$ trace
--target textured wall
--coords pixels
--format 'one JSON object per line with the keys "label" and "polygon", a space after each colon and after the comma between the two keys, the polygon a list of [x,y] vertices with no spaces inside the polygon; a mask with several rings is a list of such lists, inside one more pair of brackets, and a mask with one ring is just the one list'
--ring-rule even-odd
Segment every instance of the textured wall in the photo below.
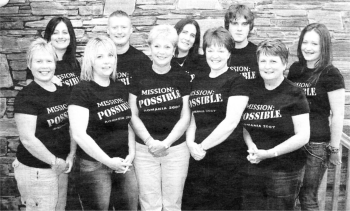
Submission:
{"label": "textured wall", "polygon": [[[124,8],[131,14],[134,27],[134,32],[131,38],[131,44],[149,54],[146,40],[148,32],[154,25],[166,23],[174,25],[178,20],[187,16],[192,16],[199,22],[203,34],[206,29],[224,24],[223,17],[229,5],[241,2],[247,4],[256,14],[255,27],[251,34],[250,40],[256,44],[267,38],[278,38],[283,40],[290,48],[291,55],[290,64],[296,60],[296,52],[298,37],[303,27],[310,23],[317,22],[324,23],[331,31],[334,50],[334,65],[339,68],[345,77],[347,90],[350,91],[350,0],[248,0],[242,1],[222,0],[93,0],[10,0],[8,4],[0,8],[0,141],[0,185],[1,189],[0,198],[1,209],[18,209],[19,200],[15,182],[13,176],[13,170],[10,164],[13,160],[19,141],[13,117],[13,104],[15,96],[22,87],[26,78],[26,68],[25,55],[26,49],[34,38],[42,34],[48,21],[54,16],[62,15],[69,17],[72,21],[78,41],[78,57],[81,57],[85,44],[89,38],[98,34],[105,34],[108,15],[115,9]],[[348,91],[346,101],[346,124],[345,129],[349,135],[350,115],[350,96]]]}

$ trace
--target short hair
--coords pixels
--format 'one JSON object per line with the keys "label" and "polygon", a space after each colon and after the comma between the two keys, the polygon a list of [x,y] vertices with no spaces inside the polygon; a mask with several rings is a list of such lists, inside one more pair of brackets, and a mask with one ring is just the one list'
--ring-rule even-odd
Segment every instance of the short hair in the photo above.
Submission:
{"label": "short hair", "polygon": [[[191,24],[195,26],[196,30],[196,34],[194,43],[188,54],[191,59],[196,59],[198,56],[198,51],[200,44],[200,37],[201,33],[200,32],[200,28],[198,22],[192,18],[191,17],[187,17],[187,18],[182,19],[175,24],[174,28],[176,29],[178,35],[179,34],[180,34],[185,26],[189,24]],[[175,52],[175,56],[179,55],[178,54],[178,48],[176,48]]]}
{"label": "short hair", "polygon": [[312,31],[316,32],[319,35],[320,39],[320,57],[318,61],[317,61],[315,65],[315,69],[313,72],[312,76],[310,78],[309,82],[313,84],[317,82],[319,77],[324,69],[328,66],[332,64],[332,51],[331,36],[327,28],[324,24],[318,23],[314,23],[307,25],[302,31],[300,35],[298,45],[297,52],[297,56],[301,65],[306,68],[307,62],[303,55],[301,47],[306,33]]}
{"label": "short hair", "polygon": [[231,21],[241,16],[245,18],[249,24],[250,26],[250,32],[254,27],[254,15],[252,11],[245,5],[239,4],[235,5],[231,5],[225,14],[225,28],[228,30]]}
{"label": "short hair", "polygon": [[287,65],[288,63],[289,50],[288,49],[284,43],[280,40],[276,40],[278,39],[274,40],[267,40],[260,42],[257,48],[256,55],[257,55],[257,59],[259,62],[260,55],[264,54],[265,55],[272,56],[276,56],[280,57],[281,60],[284,65]]}
{"label": "short hair", "polygon": [[72,68],[78,68],[80,64],[77,64],[76,55],[76,47],[77,47],[75,34],[74,29],[71,22],[68,18],[59,16],[60,17],[55,17],[50,20],[47,25],[45,31],[44,35],[44,39],[48,41],[51,41],[51,37],[59,23],[62,22],[67,26],[68,32],[70,36],[70,42],[65,53],[64,54],[62,59],[63,61],[67,61],[69,63],[74,67]]}
{"label": "short hair", "polygon": [[117,10],[112,13],[110,15],[108,19],[108,20],[113,17],[128,17],[126,18],[130,19],[130,23],[131,21],[131,17],[125,12],[121,10]]}
{"label": "short hair", "polygon": [[178,35],[174,27],[167,25],[163,24],[165,25],[158,25],[153,27],[149,33],[147,41],[150,46],[154,40],[159,37],[169,39],[173,46],[176,47],[177,45],[178,39]]}
{"label": "short hair", "polygon": [[52,45],[42,38],[37,38],[31,43],[27,51],[27,66],[30,70],[31,69],[33,56],[35,52],[40,50],[42,51],[46,51],[47,53],[52,55],[54,59],[55,64],[57,60],[57,56],[53,47],[52,46]]}
{"label": "short hair", "polygon": [[[96,57],[97,49],[102,46],[106,49],[106,51],[113,54],[115,58],[116,63],[117,63],[117,54],[116,47],[113,41],[109,38],[103,35],[101,35],[90,39],[87,44],[84,51],[84,55],[82,61],[81,80],[90,81],[94,80],[93,75],[93,67]],[[110,77],[113,81],[115,81],[117,76],[116,69],[117,64],[112,65],[113,71]]]}
{"label": "short hair", "polygon": [[216,28],[212,28],[207,30],[204,35],[203,38],[203,50],[205,54],[207,47],[212,46],[210,45],[224,46],[231,54],[234,47],[234,41],[230,32],[222,27],[218,27]]}

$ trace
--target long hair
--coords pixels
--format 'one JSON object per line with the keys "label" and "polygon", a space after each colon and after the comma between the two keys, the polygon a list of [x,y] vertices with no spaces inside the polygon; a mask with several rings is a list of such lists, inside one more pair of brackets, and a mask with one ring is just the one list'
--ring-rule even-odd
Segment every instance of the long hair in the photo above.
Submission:
{"label": "long hair", "polygon": [[51,41],[51,37],[59,23],[62,22],[67,26],[68,32],[70,36],[70,42],[64,55],[63,56],[62,60],[68,62],[75,69],[79,67],[79,64],[77,64],[76,57],[76,47],[77,47],[75,34],[74,29],[71,22],[68,18],[64,17],[53,17],[48,23],[45,30],[44,39],[48,41],[48,42]]}
{"label": "long hair", "polygon": [[[95,37],[90,39],[87,44],[84,51],[84,55],[82,60],[81,79],[81,80],[88,81],[92,81],[94,80],[93,75],[93,67],[96,57],[97,50],[100,46],[104,47],[106,51],[112,54],[115,58],[116,64],[117,62],[117,54],[116,47],[113,41],[109,38],[105,36],[101,35],[97,37]],[[113,81],[115,81],[117,76],[117,70],[116,72],[117,66],[115,63],[113,66],[112,64],[113,71],[110,77]]]}
{"label": "long hair", "polygon": [[306,33],[310,31],[314,31],[315,32],[319,35],[320,39],[320,54],[319,59],[316,63],[315,65],[315,69],[312,74],[308,81],[308,82],[312,84],[316,84],[321,74],[326,67],[332,64],[332,51],[331,38],[330,34],[328,30],[324,24],[317,23],[313,23],[308,25],[303,29],[299,38],[298,46],[297,51],[297,56],[299,60],[299,62],[303,67],[303,71],[305,70],[307,66],[307,62],[304,57],[302,51],[301,47]]}
{"label": "long hair", "polygon": [[[200,29],[199,25],[197,21],[189,17],[182,19],[176,23],[177,24],[173,27],[176,29],[178,35],[182,32],[183,28],[187,25],[190,24],[194,25],[196,29],[196,33],[195,40],[193,45],[189,51],[188,55],[189,59],[195,60],[197,59],[199,54],[198,52],[200,44]],[[178,49],[178,47],[176,47],[175,52],[175,57],[177,57],[179,52]]]}

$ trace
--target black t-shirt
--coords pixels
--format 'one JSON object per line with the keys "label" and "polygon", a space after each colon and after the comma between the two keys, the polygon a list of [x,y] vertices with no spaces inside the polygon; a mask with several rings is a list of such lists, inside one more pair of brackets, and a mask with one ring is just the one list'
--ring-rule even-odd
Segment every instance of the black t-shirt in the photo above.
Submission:
{"label": "black t-shirt", "polygon": [[150,66],[152,63],[148,56],[145,55],[142,51],[138,50],[132,46],[130,45],[128,51],[123,54],[118,54],[117,59],[117,79],[122,82],[126,85],[129,86],[132,80],[133,74],[138,74],[139,71],[143,71],[144,68]]}
{"label": "black t-shirt", "polygon": [[[128,125],[131,118],[131,111],[128,102],[128,94],[127,87],[118,81],[114,82],[111,80],[109,87],[103,87],[92,81],[82,81],[73,89],[69,103],[69,105],[77,105],[89,109],[89,118],[86,132],[99,146],[105,153],[111,157],[118,157],[125,158],[128,154]],[[96,161],[80,148],[78,148],[77,153],[81,158],[93,161]]]}
{"label": "black t-shirt", "polygon": [[[248,96],[249,94],[246,80],[238,73],[229,70],[215,78],[210,78],[208,74],[202,77],[197,77],[193,80],[190,98],[190,104],[191,110],[195,118],[196,125],[195,142],[200,143],[211,134],[216,127],[225,119],[226,115],[227,105],[229,97],[234,96]],[[241,150],[244,145],[242,134],[242,126],[239,124],[231,135],[223,142],[220,145],[216,146],[208,151],[209,153],[218,152],[232,152]]]}
{"label": "black t-shirt", "polygon": [[171,63],[172,68],[177,69],[175,70],[183,71],[187,73],[191,76],[191,83],[195,77],[203,76],[209,74],[210,70],[210,68],[206,61],[206,59],[204,55],[198,55],[197,59],[192,59],[188,57],[189,56],[179,58],[173,57]]}
{"label": "black t-shirt", "polygon": [[244,78],[248,80],[252,80],[256,79],[259,75],[259,68],[258,66],[256,53],[257,47],[256,45],[250,42],[249,42],[247,46],[241,49],[233,49],[233,51],[229,60],[228,65],[230,69],[236,72],[241,74]]}
{"label": "black t-shirt", "polygon": [[[190,94],[190,82],[189,75],[184,72],[177,71],[172,68],[167,74],[158,74],[152,70],[151,65],[147,69],[145,69],[142,75],[136,75],[132,84],[130,92],[137,97],[137,104],[139,112],[139,117],[153,138],[161,141],[165,139],[170,133],[178,121],[179,121],[183,105],[183,97]],[[173,147],[185,141],[185,134],[172,144]],[[136,137],[136,141],[141,144],[145,143],[138,137]]]}
{"label": "black t-shirt", "polygon": [[[20,91],[15,100],[14,108],[14,112],[37,116],[35,135],[51,153],[60,158],[65,159],[70,151],[70,145],[69,124],[67,106],[70,91],[68,86],[56,86],[57,90],[52,92],[46,90],[33,81],[32,83],[25,87]],[[17,152],[17,157],[20,162],[28,166],[38,168],[50,168],[50,165],[36,158],[20,143]]]}
{"label": "black t-shirt", "polygon": [[[258,149],[271,149],[295,135],[292,117],[301,114],[309,113],[309,107],[305,95],[301,89],[287,79],[285,79],[278,87],[273,90],[268,90],[266,89],[262,80],[252,84],[251,93],[248,104],[244,113],[242,116],[242,122],[244,126],[250,134],[253,141],[256,145]],[[302,168],[305,162],[305,157],[301,149],[299,149],[293,152],[273,158],[266,159],[257,164],[258,166],[277,170],[291,171]]]}
{"label": "black t-shirt", "polygon": [[[66,61],[60,60],[62,61],[57,61],[56,65],[55,76],[61,79],[63,84],[65,84],[68,86],[72,87],[79,83],[80,79],[80,75],[81,71],[80,68],[79,63],[80,62],[76,61],[77,67],[75,68],[73,68],[71,64]],[[33,79],[33,76],[31,70],[28,68],[26,69],[27,73],[27,79]]]}
{"label": "black t-shirt", "polygon": [[299,63],[300,62],[295,62],[290,68],[288,76],[288,79],[292,81],[297,85],[303,89],[306,95],[310,108],[310,120],[311,134],[310,141],[317,142],[330,142],[330,129],[329,125],[330,107],[328,95],[327,93],[336,90],[345,88],[344,79],[340,72],[337,68],[332,65],[328,67],[322,72],[316,85],[312,85],[307,81],[311,76],[314,69],[310,69],[306,67],[303,71],[303,67]]}

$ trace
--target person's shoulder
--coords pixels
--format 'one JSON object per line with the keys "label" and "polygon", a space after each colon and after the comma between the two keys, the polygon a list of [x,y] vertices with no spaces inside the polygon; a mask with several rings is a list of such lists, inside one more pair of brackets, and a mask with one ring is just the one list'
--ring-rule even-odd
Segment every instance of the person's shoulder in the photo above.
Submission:
{"label": "person's shoulder", "polygon": [[257,45],[249,41],[247,47],[249,49],[252,51],[256,52],[257,48]]}
{"label": "person's shoulder", "polygon": [[286,78],[285,78],[283,82],[283,88],[284,90],[289,92],[292,93],[296,94],[300,94],[304,93],[303,89],[295,84],[295,83]]}
{"label": "person's shoulder", "polygon": [[127,55],[128,54],[132,55],[137,56],[143,59],[147,59],[150,60],[148,56],[142,51],[136,48],[131,45],[130,44],[129,50],[127,51]]}

